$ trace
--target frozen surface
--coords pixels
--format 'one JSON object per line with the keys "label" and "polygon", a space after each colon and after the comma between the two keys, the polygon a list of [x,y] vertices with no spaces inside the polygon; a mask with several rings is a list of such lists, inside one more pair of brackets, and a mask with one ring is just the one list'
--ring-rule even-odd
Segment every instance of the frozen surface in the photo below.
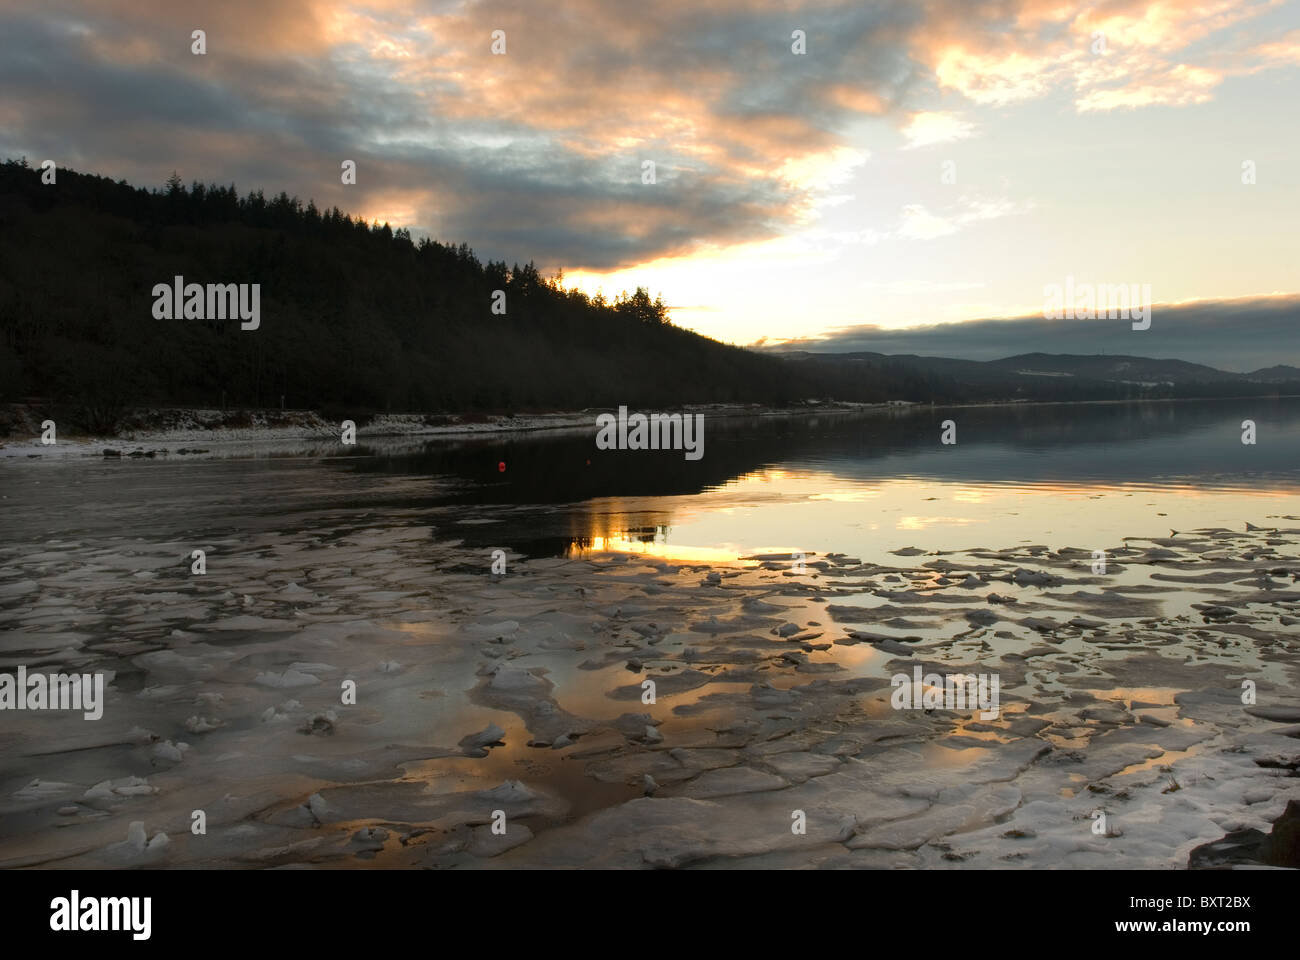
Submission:
{"label": "frozen surface", "polygon": [[[6,529],[0,552],[0,670],[103,672],[107,683],[103,719],[36,710],[0,712],[0,865],[265,867],[310,864],[404,867],[448,866],[1185,867],[1191,848],[1247,827],[1265,830],[1299,792],[1299,526],[1256,517],[1255,529],[1208,528],[1109,544],[1106,575],[1092,573],[1091,545],[1012,545],[948,552],[900,550],[873,558],[811,557],[801,575],[780,555],[708,563],[595,551],[574,559],[510,557],[507,575],[490,574],[491,557],[458,544],[409,494],[412,478],[322,472],[308,464],[260,472],[238,484],[216,464],[190,464],[186,475],[141,473],[129,489],[70,464],[3,463]],[[893,710],[889,677],[921,664],[925,672],[997,674],[1001,712]],[[192,550],[206,550],[207,574],[191,574]],[[643,702],[644,681],[654,680],[656,702]],[[1243,703],[1243,681],[1254,683],[1254,703]],[[201,810],[207,833],[191,830]]]}

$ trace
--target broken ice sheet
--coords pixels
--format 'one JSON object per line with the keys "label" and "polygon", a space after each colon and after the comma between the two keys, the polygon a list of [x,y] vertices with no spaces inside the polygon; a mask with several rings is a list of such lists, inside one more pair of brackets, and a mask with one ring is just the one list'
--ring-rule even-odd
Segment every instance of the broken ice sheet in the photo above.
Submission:
{"label": "broken ice sheet", "polygon": [[[1092,575],[1090,550],[1039,543],[944,550],[922,547],[809,565],[810,578],[784,577],[780,559],[693,562],[595,551],[580,559],[511,555],[509,575],[488,578],[484,556],[438,535],[420,510],[379,515],[356,499],[402,492],[382,477],[310,473],[334,503],[323,507],[296,491],[298,467],[258,479],[277,509],[232,520],[224,486],[143,509],[121,500],[119,516],[62,542],[32,521],[6,549],[0,592],[4,668],[34,660],[107,674],[105,718],[92,725],[62,714],[5,713],[0,768],[0,863],[110,866],[125,863],[254,867],[362,862],[376,866],[702,866],[841,862],[897,866],[1185,866],[1191,849],[1239,829],[1267,830],[1297,789],[1284,764],[1295,755],[1297,630],[1282,621],[1300,609],[1292,577],[1267,571],[1297,569],[1297,533],[1238,530],[1114,544],[1114,581]],[[893,711],[888,678],[915,661],[936,672],[997,672],[1003,680],[1003,714],[987,723],[963,711]],[[210,572],[205,580],[188,575],[186,533],[204,519]],[[1090,830],[1098,808],[1122,828],[1122,845]],[[121,539],[122,522],[159,523],[150,540]],[[192,812],[206,812],[207,835],[190,832]],[[1242,679],[1255,682],[1255,705],[1242,704]],[[341,702],[343,682],[356,683],[356,704]],[[803,811],[806,833],[792,833],[793,812]]]}

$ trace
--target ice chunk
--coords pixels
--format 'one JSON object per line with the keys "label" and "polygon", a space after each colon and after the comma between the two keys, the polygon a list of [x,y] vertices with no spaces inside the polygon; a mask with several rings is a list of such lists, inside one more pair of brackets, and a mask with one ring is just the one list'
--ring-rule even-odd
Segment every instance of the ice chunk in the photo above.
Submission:
{"label": "ice chunk", "polygon": [[467,755],[481,757],[487,755],[487,747],[500,744],[505,736],[505,731],[495,724],[491,724],[483,730],[460,739],[459,745]]}
{"label": "ice chunk", "polygon": [[126,844],[133,849],[139,852],[143,852],[147,845],[147,837],[143,821],[134,821],[129,824],[126,840]]}
{"label": "ice chunk", "polygon": [[164,741],[154,745],[153,754],[154,758],[176,763],[181,762],[185,752],[189,749],[189,745],[185,743],[174,743],[170,741]]}
{"label": "ice chunk", "polygon": [[267,672],[259,673],[254,682],[260,685],[278,688],[292,688],[312,685],[321,683],[319,677],[290,668],[281,673]]}

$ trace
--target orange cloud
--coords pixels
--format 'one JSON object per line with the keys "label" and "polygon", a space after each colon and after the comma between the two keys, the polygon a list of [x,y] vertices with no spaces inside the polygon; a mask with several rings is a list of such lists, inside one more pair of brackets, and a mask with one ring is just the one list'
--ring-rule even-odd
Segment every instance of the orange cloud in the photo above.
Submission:
{"label": "orange cloud", "polygon": [[[948,142],[976,132],[959,105],[915,102],[936,91],[977,105],[1008,106],[1064,90],[1081,112],[1199,104],[1213,97],[1225,77],[1300,63],[1300,34],[1251,39],[1238,27],[1276,6],[1280,0],[1108,0],[1082,5],[1054,0],[927,0],[867,7],[856,0],[720,0],[704,6],[684,0],[566,0],[543,8],[510,0],[228,0],[219,4],[166,0],[23,0],[0,13],[0,32],[17,16],[46,24],[52,51],[67,59],[22,89],[0,90],[0,114],[20,145],[54,143],[62,156],[109,163],[115,175],[162,172],[286,188],[363,213],[501,245],[550,240],[558,260],[607,268],[743,240],[760,242],[810,220],[832,187],[866,158],[849,137],[865,118],[889,118],[911,146]],[[358,186],[344,190],[338,183],[338,162],[358,160]],[[654,190],[640,184],[641,161],[658,163],[659,181]],[[192,29],[206,30],[208,53],[196,58],[188,50]],[[795,28],[807,33],[807,54],[790,50]],[[945,228],[917,212],[913,219],[927,235]],[[492,55],[494,30],[505,30],[507,53]]]}
{"label": "orange cloud", "polygon": [[[1278,6],[1281,0],[1156,0],[1120,0],[1079,8],[1068,3],[1025,1],[1001,31],[985,18],[955,16],[942,31],[917,36],[916,57],[930,65],[941,86],[952,89],[978,104],[1002,105],[1040,97],[1059,87],[1074,86],[1076,107],[1082,112],[1157,105],[1181,106],[1204,102],[1229,71],[1218,64],[1222,54],[1213,46],[1195,50],[1192,46]],[[1294,62],[1294,52],[1287,44],[1259,44],[1238,53],[1240,63],[1232,72],[1245,72]]]}

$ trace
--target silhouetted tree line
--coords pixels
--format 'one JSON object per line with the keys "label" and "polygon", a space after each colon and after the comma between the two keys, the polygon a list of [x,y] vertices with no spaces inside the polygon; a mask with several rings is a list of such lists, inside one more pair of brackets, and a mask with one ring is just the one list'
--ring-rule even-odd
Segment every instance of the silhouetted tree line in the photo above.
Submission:
{"label": "silhouetted tree line", "polygon": [[[760,402],[778,405],[813,397],[864,401],[998,399],[1016,394],[1005,384],[964,384],[904,363],[799,362],[723,344],[670,324],[664,303],[642,288],[611,301],[563,287],[561,275],[544,279],[533,264],[481,263],[468,246],[439,243],[292,197],[195,182],[186,187],[177,175],[154,191],[62,168],[50,186],[23,160],[0,163],[0,399],[35,396],[76,406],[87,423],[102,430],[125,405],[161,404],[242,407],[290,407],[350,411],[519,411],[619,405],[663,408],[698,402]],[[260,283],[261,328],[242,332],[237,320],[154,319],[152,288],[179,275],[188,283]],[[494,290],[506,291],[506,315],[489,312]],[[1052,398],[1085,385],[1037,385]]]}
{"label": "silhouetted tree line", "polygon": [[[12,159],[0,165],[0,389],[7,399],[32,395],[81,404],[170,403],[266,407],[284,400],[289,407],[425,411],[554,409],[616,404],[668,406],[694,402],[793,399],[809,388],[788,382],[782,362],[672,326],[664,303],[643,289],[609,300],[562,287],[561,277],[543,278],[534,264],[481,263],[468,246],[437,243],[291,197],[194,182],[186,188],[176,176],[156,191],[60,168],[55,185],[42,185],[39,171]],[[242,332],[236,320],[155,320],[152,289],[180,274],[187,282],[261,284],[261,326]],[[490,313],[493,290],[506,291],[506,315]]]}

